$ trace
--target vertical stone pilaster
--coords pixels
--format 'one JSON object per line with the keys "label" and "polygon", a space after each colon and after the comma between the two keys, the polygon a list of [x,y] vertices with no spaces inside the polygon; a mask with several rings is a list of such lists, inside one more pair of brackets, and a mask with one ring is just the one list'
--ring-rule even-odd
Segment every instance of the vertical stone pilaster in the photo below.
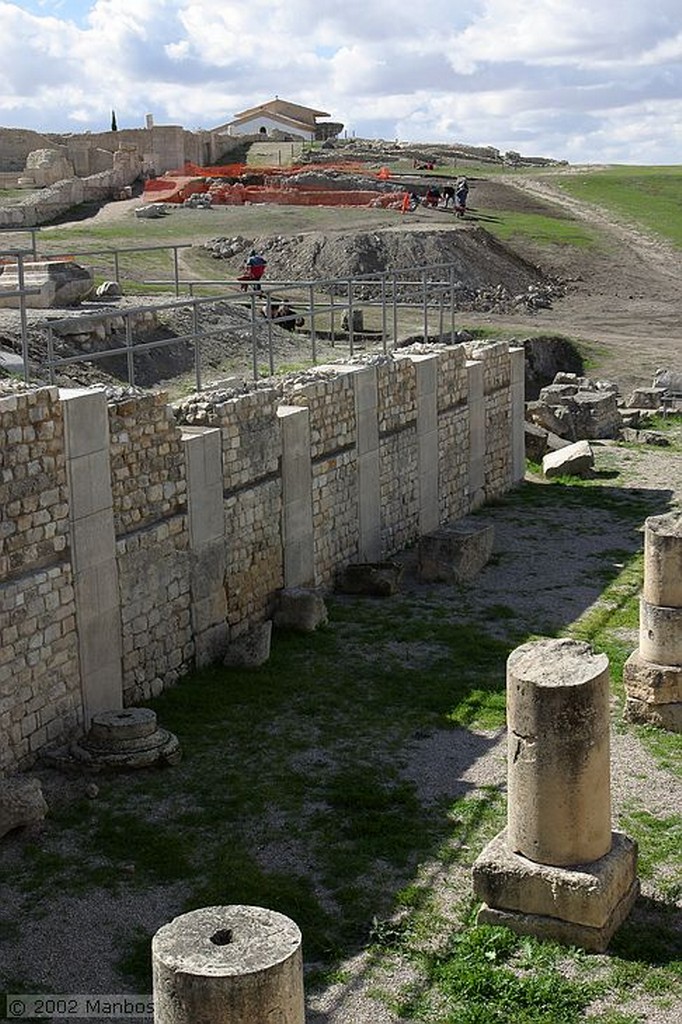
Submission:
{"label": "vertical stone pilaster", "polygon": [[359,556],[360,562],[375,562],[381,560],[380,465],[378,416],[378,388],[376,368],[369,366],[358,370],[354,374],[355,399],[357,430],[358,474]]}
{"label": "vertical stone pilaster", "polygon": [[315,574],[311,451],[309,410],[302,406],[281,406],[277,409],[282,441],[282,523],[284,587],[313,586]]}
{"label": "vertical stone pilaster", "polygon": [[60,390],[64,413],[65,449],[70,506],[71,557],[74,579],[78,639],[85,728],[89,726],[92,715],[104,710],[115,710],[122,707],[122,651],[120,606],[110,466],[108,413],[104,392],[75,389]]}
{"label": "vertical stone pilaster", "polygon": [[438,370],[439,360],[437,355],[411,355],[416,374],[417,408],[418,465],[420,506],[419,511],[419,529],[421,536],[431,533],[439,527],[439,466],[437,396]]}
{"label": "vertical stone pilaster", "polygon": [[525,471],[525,434],[524,430],[525,416],[525,349],[521,347],[511,347],[509,351],[511,359],[511,410],[512,432],[512,467],[511,479],[514,486],[524,479]]}
{"label": "vertical stone pilaster", "polygon": [[228,642],[227,607],[224,579],[227,561],[223,517],[222,445],[220,429],[182,427],[182,438],[186,462],[187,500],[190,552],[190,583],[192,630],[195,644],[195,659],[197,667],[210,664],[223,654]]}
{"label": "vertical stone pilaster", "polygon": [[484,367],[482,362],[474,360],[467,360],[466,365],[468,385],[469,433],[470,440],[469,461],[469,481],[470,511],[480,507],[485,499],[485,459],[486,443],[484,377]]}

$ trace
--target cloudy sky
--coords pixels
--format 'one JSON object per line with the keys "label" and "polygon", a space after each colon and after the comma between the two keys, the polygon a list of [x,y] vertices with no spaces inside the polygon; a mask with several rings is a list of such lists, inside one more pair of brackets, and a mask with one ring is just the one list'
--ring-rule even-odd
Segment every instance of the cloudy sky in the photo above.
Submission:
{"label": "cloudy sky", "polygon": [[114,108],[119,128],[143,126],[147,112],[160,124],[180,124],[189,129],[216,127],[250,106],[278,97],[323,110],[357,136],[412,141],[456,141],[587,163],[681,164],[682,158],[682,2],[675,0],[449,0],[404,5],[389,0],[33,0],[14,4],[0,1],[0,125],[55,132],[108,131]]}

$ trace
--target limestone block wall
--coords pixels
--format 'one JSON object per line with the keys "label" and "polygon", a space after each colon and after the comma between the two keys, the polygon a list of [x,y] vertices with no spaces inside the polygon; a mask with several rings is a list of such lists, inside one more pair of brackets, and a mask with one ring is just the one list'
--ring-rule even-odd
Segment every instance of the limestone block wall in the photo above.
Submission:
{"label": "limestone block wall", "polygon": [[474,354],[457,347],[422,346],[393,356],[369,357],[245,389],[201,394],[171,410],[164,394],[47,388],[28,390],[21,384],[0,384],[0,773],[30,764],[40,750],[86,727],[94,713],[149,699],[195,666],[219,658],[226,644],[270,616],[277,591],[286,585],[333,586],[336,573],[351,561],[377,561],[392,557],[409,543],[511,486],[517,457],[514,439],[523,420],[523,406],[511,401],[509,350],[497,345]]}
{"label": "limestone block wall", "polygon": [[440,367],[437,396],[438,410],[438,451],[439,495],[439,517],[441,522],[455,520],[467,514],[471,510],[468,474],[470,443],[470,434],[468,400],[468,380],[466,366],[466,356],[463,345],[444,349],[440,354]]}
{"label": "limestone block wall", "polygon": [[189,669],[194,652],[190,622],[191,601],[186,506],[186,468],[181,434],[164,393],[131,397],[109,403],[110,461],[117,564],[121,607],[123,691],[124,704],[136,703],[155,695]]}
{"label": "limestone block wall", "polygon": [[417,417],[416,369],[408,356],[399,360],[387,360],[377,366],[378,386],[378,413],[380,448],[380,493],[382,550],[386,553],[398,551],[417,537],[419,518],[418,456],[416,425]]}
{"label": "limestone block wall", "polygon": [[269,612],[275,591],[283,586],[283,558],[281,538],[282,483],[279,469],[282,447],[277,417],[278,393],[273,389],[264,389],[221,403],[215,409],[223,440],[224,532],[228,566],[225,581],[228,612],[227,617],[232,637],[245,631],[251,623],[263,620]]}
{"label": "limestone block wall", "polygon": [[283,390],[286,404],[306,406],[309,412],[312,489],[314,584],[318,586],[330,585],[338,567],[358,558],[358,472],[357,431],[354,374],[336,369],[317,382]]}
{"label": "limestone block wall", "polygon": [[81,710],[73,574],[68,558],[69,506],[63,442],[63,418],[56,387],[0,397],[0,772],[28,763],[45,744],[76,728],[82,719]]}
{"label": "limestone block wall", "polygon": [[507,343],[501,342],[493,345],[477,346],[469,350],[472,358],[483,363],[485,407],[485,454],[484,463],[485,485],[485,499],[489,500],[504,493],[511,487],[513,479],[512,460],[510,456],[510,446],[512,439],[511,355]]}

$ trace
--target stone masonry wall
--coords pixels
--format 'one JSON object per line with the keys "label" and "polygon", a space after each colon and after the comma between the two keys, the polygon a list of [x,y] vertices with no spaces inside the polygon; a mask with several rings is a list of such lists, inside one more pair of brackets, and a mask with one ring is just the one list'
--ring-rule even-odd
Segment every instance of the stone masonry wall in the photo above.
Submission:
{"label": "stone masonry wall", "polygon": [[74,589],[68,556],[69,534],[69,510],[64,451],[63,420],[56,388],[46,388],[23,394],[0,396],[0,774],[8,768],[27,764],[42,746],[73,730],[80,721],[80,696]]}
{"label": "stone masonry wall", "polygon": [[113,507],[120,594],[123,655],[123,697],[126,704],[139,702],[155,695],[189,669],[193,653],[190,623],[190,602],[185,465],[180,431],[164,393],[131,397],[109,403],[109,421]]}
{"label": "stone masonry wall", "polygon": [[416,376],[413,363],[408,357],[397,360],[386,359],[378,365],[378,405],[381,458],[381,527],[382,549],[385,553],[398,551],[417,537],[419,513],[418,460],[416,425],[417,411]]}
{"label": "stone masonry wall", "polygon": [[[198,655],[197,610],[207,598],[226,609],[221,631],[227,643],[270,616],[277,591],[283,586],[287,536],[283,533],[286,465],[298,506],[288,509],[291,542],[312,583],[330,589],[337,571],[356,558],[369,537],[377,557],[390,558],[417,538],[424,522],[453,520],[470,511],[469,476],[475,446],[486,498],[500,494],[512,484],[512,437],[509,351],[503,343],[472,352],[456,347],[423,346],[415,352],[357,360],[358,366],[336,366],[300,374],[293,380],[194,396],[171,410],[164,395],[127,392],[106,398],[94,393],[0,383],[0,774],[28,766],[46,745],[64,742],[87,725],[94,678],[113,707],[148,700],[192,668]],[[115,669],[104,677],[91,657],[91,593],[102,605],[107,634],[121,630],[101,651],[112,654]],[[212,478],[210,496],[194,482],[188,503],[188,457],[204,434]],[[478,441],[470,430],[471,357],[483,364],[476,376]],[[87,437],[88,409],[99,410],[98,448],[91,451],[77,439]],[[284,433],[280,407],[307,406],[294,433]],[[98,530],[110,535],[98,556]],[[88,458],[98,476],[89,478]]]}
{"label": "stone masonry wall", "polygon": [[356,448],[357,428],[352,374],[333,371],[314,383],[298,385],[290,389],[285,387],[283,397],[287,404],[305,406],[309,409],[312,471],[315,584],[321,586],[332,584],[336,568],[358,558],[358,529],[357,453]]}
{"label": "stone masonry wall", "polygon": [[468,477],[469,429],[469,415],[467,403],[467,387],[466,358],[463,345],[444,349],[440,354],[440,368],[437,397],[439,430],[439,515],[441,522],[456,520],[467,514],[470,509],[470,501]]}
{"label": "stone masonry wall", "polygon": [[512,467],[509,455],[509,448],[512,429],[511,416],[511,359],[508,344],[501,342],[496,344],[484,346],[477,345],[470,349],[471,357],[483,361],[484,371],[485,415],[486,421],[485,484],[486,501],[507,492],[512,482]]}
{"label": "stone masonry wall", "polygon": [[266,389],[228,400],[216,406],[212,422],[221,428],[223,444],[224,518],[228,568],[225,581],[228,609],[228,624],[233,638],[245,631],[250,623],[261,621],[269,615],[275,591],[283,586],[283,572],[280,522],[282,502],[282,490],[279,470],[281,443],[277,418],[278,393],[273,389]]}

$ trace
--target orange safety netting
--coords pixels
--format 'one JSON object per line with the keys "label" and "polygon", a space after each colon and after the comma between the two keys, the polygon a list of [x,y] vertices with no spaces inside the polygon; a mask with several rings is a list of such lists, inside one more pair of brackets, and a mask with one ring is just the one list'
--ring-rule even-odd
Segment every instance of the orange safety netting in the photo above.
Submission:
{"label": "orange safety netting", "polygon": [[[273,203],[286,206],[375,206],[399,208],[403,198],[401,191],[381,194],[369,189],[343,189],[321,186],[312,187],[292,184],[281,185],[273,181],[262,185],[247,185],[240,181],[234,183],[215,181],[209,182],[200,178],[183,175],[168,174],[163,177],[150,179],[144,183],[144,199],[151,202],[182,203],[191,196],[209,193],[215,206],[240,206],[245,203]],[[185,165],[185,170],[189,170],[191,165]]]}

